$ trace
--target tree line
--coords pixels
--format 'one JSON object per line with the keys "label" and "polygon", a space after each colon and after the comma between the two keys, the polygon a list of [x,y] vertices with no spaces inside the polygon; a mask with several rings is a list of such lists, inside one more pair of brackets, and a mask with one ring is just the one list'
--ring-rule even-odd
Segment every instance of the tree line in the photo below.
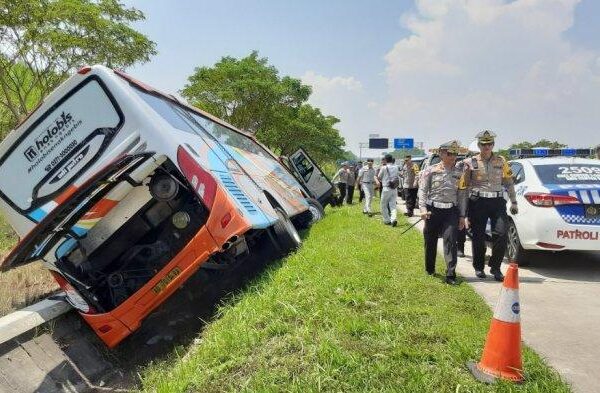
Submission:
{"label": "tree line", "polygon": [[[155,43],[130,25],[146,18],[139,9],[126,7],[117,0],[1,0],[0,6],[0,140],[41,103],[44,98],[79,67],[88,64],[103,64],[112,68],[126,68],[135,64],[148,62],[157,52]],[[302,145],[317,161],[323,162],[341,159],[347,156],[344,139],[335,127],[340,120],[307,103],[313,89],[296,78],[280,75],[279,71],[254,50],[248,56],[238,59],[226,56],[211,67],[197,67],[180,92],[190,103],[218,117],[243,130],[251,132],[263,143],[278,154],[288,155]]]}

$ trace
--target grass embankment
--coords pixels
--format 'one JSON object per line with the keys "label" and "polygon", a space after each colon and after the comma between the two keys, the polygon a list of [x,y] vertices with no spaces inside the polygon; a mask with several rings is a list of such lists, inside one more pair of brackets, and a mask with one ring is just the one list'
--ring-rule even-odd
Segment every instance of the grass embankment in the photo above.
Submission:
{"label": "grass embankment", "polygon": [[[222,307],[219,317],[207,326],[199,343],[169,360],[150,366],[143,374],[144,389],[162,392],[254,391],[373,391],[416,392],[495,391],[562,392],[570,390],[548,366],[530,349],[523,350],[527,381],[521,386],[504,383],[488,386],[475,381],[464,365],[467,360],[479,359],[492,313],[480,297],[464,282],[455,288],[444,284],[441,277],[429,277],[424,274],[421,233],[414,230],[399,238],[400,229],[383,226],[379,218],[362,216],[358,206],[328,210],[327,217],[312,228],[300,250],[269,269],[258,279]],[[438,257],[438,272],[443,274],[443,264]]]}
{"label": "grass embankment", "polygon": [[[42,267],[41,263],[33,263],[4,272],[0,272],[0,317],[11,312],[31,304],[43,298],[58,288],[56,283],[46,269]],[[17,242],[17,236],[0,214],[0,261]]]}

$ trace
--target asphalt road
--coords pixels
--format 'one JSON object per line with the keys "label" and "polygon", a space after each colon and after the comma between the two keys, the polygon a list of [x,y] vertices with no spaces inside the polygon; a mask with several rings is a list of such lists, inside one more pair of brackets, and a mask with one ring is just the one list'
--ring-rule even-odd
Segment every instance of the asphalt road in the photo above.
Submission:
{"label": "asphalt road", "polygon": [[[522,335],[524,342],[544,358],[571,385],[574,392],[600,392],[600,374],[598,366],[600,357],[600,251],[598,252],[584,252],[539,253],[534,256],[530,265],[519,269],[519,275]],[[490,277],[485,280],[476,279],[471,260],[471,245],[468,241],[465,248],[466,257],[458,260],[457,271],[482,297],[493,308],[499,296],[500,285]],[[404,210],[404,204],[399,200],[399,210]],[[439,255],[437,263],[445,263]],[[422,231],[423,227],[421,222],[417,227]],[[508,267],[504,261],[503,272]],[[412,217],[411,222],[418,220]],[[438,245],[441,249],[441,240]]]}

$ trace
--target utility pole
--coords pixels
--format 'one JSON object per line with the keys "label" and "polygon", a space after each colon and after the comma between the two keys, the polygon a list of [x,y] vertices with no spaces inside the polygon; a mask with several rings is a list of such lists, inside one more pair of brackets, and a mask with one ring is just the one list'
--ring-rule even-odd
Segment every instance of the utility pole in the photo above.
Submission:
{"label": "utility pole", "polygon": [[363,161],[362,160],[362,149],[368,147],[368,143],[364,143],[360,142],[359,145],[359,160]]}

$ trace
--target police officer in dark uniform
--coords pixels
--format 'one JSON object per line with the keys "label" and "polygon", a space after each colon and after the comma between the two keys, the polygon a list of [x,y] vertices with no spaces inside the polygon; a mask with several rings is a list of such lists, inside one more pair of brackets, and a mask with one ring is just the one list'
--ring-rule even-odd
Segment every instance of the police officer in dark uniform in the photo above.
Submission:
{"label": "police officer in dark uniform", "polygon": [[415,207],[417,198],[418,178],[419,168],[411,159],[411,155],[407,155],[401,169],[401,184],[403,191],[404,198],[406,201],[406,207],[407,211],[403,214],[412,218]]}
{"label": "police officer in dark uniform", "polygon": [[419,181],[419,208],[421,216],[425,221],[424,235],[425,257],[425,268],[428,274],[433,275],[435,268],[435,260],[437,252],[437,243],[439,235],[442,234],[444,249],[444,257],[447,266],[446,275],[446,283],[453,285],[456,284],[456,275],[455,271],[457,260],[456,234],[458,229],[463,229],[466,220],[459,213],[465,210],[466,194],[464,189],[459,189],[462,173],[461,169],[455,165],[456,157],[459,151],[459,145],[457,141],[451,141],[441,145],[439,150],[442,161],[427,168],[422,174]]}
{"label": "police officer in dark uniform", "polygon": [[511,205],[510,209],[512,214],[518,214],[518,209],[512,174],[509,165],[503,157],[493,153],[495,135],[492,131],[485,130],[476,135],[481,153],[464,161],[464,171],[460,187],[468,192],[468,223],[472,231],[472,241],[473,267],[478,278],[487,278],[484,269],[484,261],[486,249],[486,226],[489,218],[491,222],[492,238],[492,254],[489,261],[490,272],[497,281],[503,281],[504,277],[500,269],[507,245],[507,232],[508,218],[506,210],[506,202],[503,196],[503,188],[507,189]]}

